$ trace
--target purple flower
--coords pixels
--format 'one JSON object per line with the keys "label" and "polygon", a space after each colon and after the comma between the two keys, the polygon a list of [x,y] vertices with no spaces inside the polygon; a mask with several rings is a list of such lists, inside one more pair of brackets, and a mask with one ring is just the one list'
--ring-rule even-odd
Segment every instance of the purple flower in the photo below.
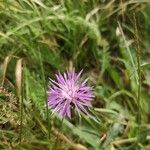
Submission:
{"label": "purple flower", "polygon": [[53,109],[53,112],[57,112],[61,117],[66,117],[71,118],[71,110],[74,109],[74,111],[78,113],[79,117],[82,112],[86,114],[88,114],[87,109],[92,106],[91,103],[92,99],[93,101],[94,96],[92,92],[93,88],[89,86],[86,85],[86,83],[88,80],[89,79],[85,79],[84,81],[80,79],[80,76],[83,70],[82,70],[77,74],[73,69],[72,71],[68,71],[62,75],[60,72],[57,74],[56,75],[56,81],[50,79],[51,87],[49,88],[48,95],[48,103],[49,107]]}

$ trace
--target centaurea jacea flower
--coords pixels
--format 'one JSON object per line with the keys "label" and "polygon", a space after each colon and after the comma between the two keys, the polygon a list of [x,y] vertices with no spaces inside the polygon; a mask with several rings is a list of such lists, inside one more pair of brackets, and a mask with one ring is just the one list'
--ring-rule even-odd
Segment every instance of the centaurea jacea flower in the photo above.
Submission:
{"label": "centaurea jacea flower", "polygon": [[92,94],[93,88],[91,87],[86,85],[86,83],[88,80],[89,79],[85,79],[83,82],[80,77],[82,70],[77,74],[73,69],[72,71],[68,71],[62,75],[61,73],[56,74],[56,81],[55,81],[51,79],[50,80],[51,85],[48,92],[48,103],[49,107],[53,109],[53,112],[57,112],[61,117],[66,117],[71,118],[71,109],[75,109],[73,110],[78,113],[79,117],[82,112],[86,114],[88,114],[87,108],[91,107],[91,101],[92,101],[94,97],[93,92]]}

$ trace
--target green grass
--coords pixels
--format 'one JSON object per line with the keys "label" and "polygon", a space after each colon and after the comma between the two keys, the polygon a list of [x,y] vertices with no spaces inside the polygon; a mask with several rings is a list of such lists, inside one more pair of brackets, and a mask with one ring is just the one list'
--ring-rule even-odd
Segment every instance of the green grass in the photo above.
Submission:
{"label": "green grass", "polygon": [[[0,150],[7,149],[5,150],[19,149],[24,150],[53,149],[98,150],[150,150],[150,60],[149,62],[150,55],[150,27],[150,4],[149,0],[109,0],[56,0],[0,0],[0,87]],[[59,70],[62,72],[71,66],[75,67],[77,71],[84,69],[84,76],[90,79],[89,84],[94,87],[95,98],[93,102],[93,109],[91,113],[93,117],[89,117],[84,114],[81,119],[75,116],[70,120],[64,119],[62,123],[57,116],[51,115],[51,110],[48,110],[46,102],[47,100],[47,90],[49,81],[49,77],[54,78],[55,73]]]}

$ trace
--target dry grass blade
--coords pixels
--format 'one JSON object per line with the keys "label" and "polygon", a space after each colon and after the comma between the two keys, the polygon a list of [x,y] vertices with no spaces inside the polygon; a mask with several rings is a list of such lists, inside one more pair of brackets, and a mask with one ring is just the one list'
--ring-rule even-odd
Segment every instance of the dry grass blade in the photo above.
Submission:
{"label": "dry grass blade", "polygon": [[15,71],[16,79],[16,84],[17,92],[20,104],[20,125],[19,140],[19,149],[21,149],[22,135],[22,130],[23,122],[22,124],[23,116],[23,100],[22,89],[22,85],[21,87],[22,83],[22,73],[23,75],[22,70],[22,59],[21,57],[18,61],[17,59],[16,68],[16,73]]}
{"label": "dry grass blade", "polygon": [[19,59],[18,61],[17,59],[16,70],[15,74],[16,78],[16,84],[18,96],[20,97],[21,93],[21,89],[22,79],[22,59]]}
{"label": "dry grass blade", "polygon": [[102,7],[100,6],[98,6],[91,11],[87,14],[85,20],[88,21],[89,21],[91,17],[97,13],[99,12],[97,11],[104,9],[102,10],[107,9],[109,9],[112,5],[114,2],[114,0],[111,1],[106,5]]}
{"label": "dry grass blade", "polygon": [[62,133],[58,132],[59,131],[54,128],[52,128],[53,133],[56,135],[62,140],[68,144],[75,150],[87,150],[87,148],[83,145],[78,143],[74,143],[64,135]]}
{"label": "dry grass blade", "polygon": [[131,143],[137,141],[137,138],[131,138],[127,139],[124,139],[113,141],[112,144],[117,145],[119,145],[127,143]]}
{"label": "dry grass blade", "polygon": [[10,60],[10,56],[7,56],[4,61],[3,68],[3,72],[2,77],[1,86],[3,87],[5,79],[7,68],[8,64]]}

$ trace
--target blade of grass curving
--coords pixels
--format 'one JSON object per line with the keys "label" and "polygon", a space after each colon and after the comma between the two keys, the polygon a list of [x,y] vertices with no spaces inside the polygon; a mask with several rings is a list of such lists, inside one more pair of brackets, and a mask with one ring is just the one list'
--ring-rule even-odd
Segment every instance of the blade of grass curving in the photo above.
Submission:
{"label": "blade of grass curving", "polygon": [[110,109],[100,108],[94,108],[95,111],[100,113],[104,113],[116,115],[119,114],[115,111]]}
{"label": "blade of grass curving", "polygon": [[96,136],[83,131],[82,127],[80,126],[77,127],[75,126],[71,123],[65,119],[64,120],[64,125],[68,126],[66,127],[68,128],[76,135],[77,135],[83,140],[89,144],[96,150],[100,149],[98,148],[100,143],[99,138]]}
{"label": "blade of grass curving", "polygon": [[133,69],[135,73],[135,77],[137,84],[138,82],[138,75],[136,70],[136,66],[134,62],[134,60],[129,47],[128,44],[128,43],[123,32],[122,28],[120,24],[120,22],[118,22],[119,28],[120,31],[124,41],[126,48],[127,51],[132,65]]}
{"label": "blade of grass curving", "polygon": [[43,1],[37,0],[32,0],[33,2],[42,7],[46,9],[48,9],[48,7],[43,3],[41,2]]}
{"label": "blade of grass curving", "polygon": [[135,101],[135,97],[132,95],[133,94],[125,90],[121,90],[119,91],[118,91],[112,94],[108,99],[111,100],[115,98],[120,95],[124,95],[122,94],[126,95],[131,98]]}

